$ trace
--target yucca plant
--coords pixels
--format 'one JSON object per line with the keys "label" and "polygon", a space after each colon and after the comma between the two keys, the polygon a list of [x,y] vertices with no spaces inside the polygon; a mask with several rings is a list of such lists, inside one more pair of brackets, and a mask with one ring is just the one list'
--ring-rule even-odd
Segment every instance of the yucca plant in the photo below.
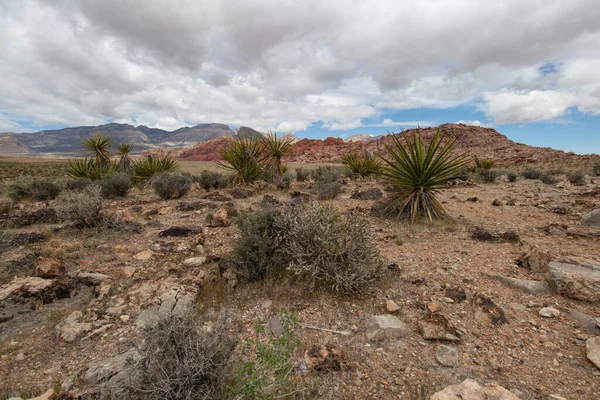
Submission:
{"label": "yucca plant", "polygon": [[412,224],[417,217],[424,216],[430,222],[435,218],[444,218],[449,216],[440,202],[436,199],[435,194],[441,189],[447,187],[447,182],[458,174],[461,168],[465,167],[470,161],[465,154],[454,154],[455,139],[447,139],[438,129],[428,146],[423,140],[419,130],[411,139],[407,134],[403,134],[404,143],[395,135],[391,135],[392,145],[384,145],[390,159],[382,158],[383,164],[381,175],[386,182],[396,189],[384,211],[388,213],[409,214]]}
{"label": "yucca plant", "polygon": [[264,154],[262,141],[259,141],[248,138],[236,138],[220,151],[220,155],[223,160],[216,163],[226,170],[232,171],[234,175],[233,179],[235,184],[249,184],[263,177],[268,168],[268,163]]}
{"label": "yucca plant", "polygon": [[112,174],[118,171],[118,165],[114,162],[108,160],[108,164],[104,165],[97,162],[95,158],[84,157],[84,158],[75,159],[68,162],[67,171],[67,175],[72,178],[85,178],[96,181],[103,178],[104,176]]}
{"label": "yucca plant", "polygon": [[281,160],[281,158],[288,155],[292,152],[295,139],[290,133],[279,137],[276,133],[269,132],[262,141],[264,148],[264,156],[266,159],[267,169],[279,176],[283,175],[285,172]]}
{"label": "yucca plant", "polygon": [[110,138],[107,136],[102,136],[98,131],[94,136],[83,140],[83,145],[94,159],[97,164],[107,169],[109,168],[110,160],[111,155],[109,150],[110,144]]}
{"label": "yucca plant", "polygon": [[381,172],[381,160],[374,156],[369,152],[365,151],[364,155],[360,156],[355,153],[348,153],[342,155],[342,163],[350,169],[355,176],[365,177],[377,174]]}
{"label": "yucca plant", "polygon": [[167,155],[159,158],[151,156],[140,160],[136,160],[131,163],[132,179],[135,182],[142,182],[146,181],[156,174],[164,172],[171,172],[178,169],[178,163],[171,155]]}
{"label": "yucca plant", "polygon": [[485,170],[489,170],[493,168],[495,166],[495,162],[494,160],[489,158],[485,158],[480,161],[480,168]]}
{"label": "yucca plant", "polygon": [[120,172],[129,173],[131,172],[131,160],[130,155],[134,147],[133,143],[122,143],[117,146],[117,154],[119,157],[119,162],[118,166]]}

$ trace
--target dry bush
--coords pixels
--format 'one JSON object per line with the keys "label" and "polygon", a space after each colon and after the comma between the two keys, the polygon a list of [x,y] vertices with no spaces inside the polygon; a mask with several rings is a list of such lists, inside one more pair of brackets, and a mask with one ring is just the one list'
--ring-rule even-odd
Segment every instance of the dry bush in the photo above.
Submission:
{"label": "dry bush", "polygon": [[198,176],[193,177],[194,181],[198,183],[201,187],[207,191],[209,191],[212,189],[223,189],[229,186],[232,180],[232,177],[227,175],[216,172],[206,170],[201,172]]}
{"label": "dry bush", "polygon": [[509,182],[516,182],[517,180],[517,174],[512,172],[510,172],[507,174],[507,178]]}
{"label": "dry bush", "polygon": [[523,177],[527,179],[538,179],[540,178],[542,174],[540,170],[536,169],[528,168],[523,172]]}
{"label": "dry bush", "polygon": [[0,215],[2,214],[6,214],[10,213],[13,207],[13,202],[12,200],[8,198],[4,198],[0,197]]}
{"label": "dry bush", "polygon": [[331,182],[317,181],[315,185],[316,198],[319,200],[328,200],[335,199],[341,192],[342,183],[336,181],[335,182]]}
{"label": "dry bush", "polygon": [[95,226],[102,221],[102,217],[100,216],[100,212],[103,206],[103,200],[100,187],[96,185],[90,185],[80,191],[69,191],[61,193],[57,199],[55,206],[56,213],[60,219],[73,221],[77,224],[89,227]]}
{"label": "dry bush", "polygon": [[546,174],[542,174],[540,178],[543,183],[546,184],[552,185],[557,183],[558,181],[558,179],[553,175],[549,173],[544,173]]}
{"label": "dry bush", "polygon": [[302,168],[296,168],[296,179],[298,182],[302,182],[307,181],[310,177],[311,174],[310,171]]}
{"label": "dry bush", "polygon": [[570,183],[577,186],[581,186],[585,185],[585,177],[583,173],[578,171],[574,172],[572,172],[567,175],[567,177]]}
{"label": "dry bush", "polygon": [[39,201],[52,200],[60,193],[60,186],[55,183],[51,180],[47,178],[36,178],[32,179],[25,179],[9,183],[6,187],[6,195],[15,201],[20,201],[26,199],[31,199]]}
{"label": "dry bush", "polygon": [[186,194],[190,190],[193,180],[191,176],[187,174],[167,173],[162,173],[152,177],[152,186],[158,196],[159,195],[163,200],[180,198]]}
{"label": "dry bush", "polygon": [[108,199],[120,198],[125,197],[133,185],[130,176],[125,173],[121,172],[105,176],[100,182],[100,186],[102,191],[103,196]]}
{"label": "dry bush", "polygon": [[495,181],[499,175],[499,171],[492,169],[481,169],[478,171],[478,175],[481,180],[486,183],[491,183],[495,182]]}
{"label": "dry bush", "polygon": [[600,176],[600,163],[598,163],[594,165],[593,168],[594,173],[596,176]]}
{"label": "dry bush", "polygon": [[349,294],[361,294],[369,291],[377,277],[380,267],[379,255],[367,219],[357,213],[341,214],[331,205],[322,206],[316,203],[300,207],[289,207],[274,222],[274,228],[280,248],[280,253],[288,270],[300,275],[308,277],[312,281],[329,287],[336,291]]}
{"label": "dry bush", "polygon": [[183,318],[172,317],[161,320],[156,326],[146,331],[144,335],[144,344],[139,351],[142,357],[136,368],[140,381],[136,387],[131,388],[132,396],[153,400],[189,400],[225,398],[225,391],[226,367],[233,348],[233,343],[228,337],[222,324],[211,332],[205,332],[197,321],[191,315]]}
{"label": "dry bush", "polygon": [[94,182],[90,179],[86,178],[79,178],[75,179],[70,179],[66,181],[65,186],[66,190],[76,191],[81,190],[93,183]]}

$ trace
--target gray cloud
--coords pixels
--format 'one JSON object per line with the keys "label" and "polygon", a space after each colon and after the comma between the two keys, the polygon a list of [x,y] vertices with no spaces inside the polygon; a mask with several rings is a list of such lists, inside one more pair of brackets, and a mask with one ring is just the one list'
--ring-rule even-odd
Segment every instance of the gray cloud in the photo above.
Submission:
{"label": "gray cloud", "polygon": [[[503,2],[443,1],[373,2],[265,0],[250,1],[86,0],[4,0],[0,5],[0,108],[5,120],[11,116],[30,118],[37,124],[98,124],[112,117],[126,123],[133,114],[140,123],[168,128],[186,123],[213,122],[250,125],[262,129],[303,130],[317,121],[330,130],[362,125],[364,120],[379,115],[384,108],[449,107],[465,104],[477,104],[498,124],[560,117],[571,105],[590,113],[600,113],[599,63],[600,7],[595,0],[576,0],[561,2],[508,0]],[[543,75],[538,68],[551,61],[557,70]],[[540,99],[552,106],[552,113],[535,109]]]}

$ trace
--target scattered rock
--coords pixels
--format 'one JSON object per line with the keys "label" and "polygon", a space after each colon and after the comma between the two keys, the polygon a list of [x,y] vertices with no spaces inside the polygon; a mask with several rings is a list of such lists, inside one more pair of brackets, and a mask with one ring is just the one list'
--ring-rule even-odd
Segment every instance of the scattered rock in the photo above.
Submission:
{"label": "scattered rock", "polygon": [[142,358],[139,353],[135,348],[131,348],[127,352],[89,365],[83,379],[85,385],[89,386],[88,393],[92,394],[96,393],[100,393],[103,398],[117,398],[126,391],[128,387],[134,386],[139,379],[132,366]]}
{"label": "scattered rock", "polygon": [[494,199],[492,203],[492,206],[502,206],[502,202],[498,199]]}
{"label": "scattered rock", "polygon": [[159,321],[172,315],[179,317],[184,317],[192,307],[195,301],[196,294],[192,292],[184,290],[183,288],[175,287],[162,294],[160,297],[155,298],[151,305],[139,314],[136,321],[136,326],[143,328],[154,326]]}
{"label": "scattered rock", "polygon": [[305,356],[304,358],[306,366],[316,371],[328,372],[329,371],[341,371],[342,367],[343,353],[340,348],[332,344],[327,344],[326,346],[318,345],[314,346],[305,352]]}
{"label": "scattered rock", "polygon": [[43,294],[54,287],[57,281],[53,279],[45,279],[37,277],[24,277],[26,278],[16,277],[9,283],[0,287],[0,302],[2,302],[10,297],[19,296],[34,296]]}
{"label": "scattered rock", "polygon": [[541,309],[540,308],[539,315],[546,318],[556,318],[560,316],[560,311],[551,307],[545,307]]}
{"label": "scattered rock", "polygon": [[550,255],[536,248],[532,248],[531,250],[522,254],[517,261],[517,265],[526,268],[530,271],[535,273],[540,272],[544,272],[547,270],[548,264],[550,261]]}
{"label": "scattered rock", "polygon": [[437,349],[435,355],[436,360],[442,365],[449,367],[454,367],[458,366],[459,361],[459,357],[457,349],[453,347],[445,345],[440,345]]}
{"label": "scattered rock", "polygon": [[44,257],[39,257],[38,264],[36,268],[36,274],[43,278],[52,278],[66,274],[66,268],[62,262],[58,260]]}
{"label": "scattered rock", "polygon": [[375,188],[364,191],[353,193],[350,198],[352,199],[363,200],[376,200],[382,198],[383,194],[381,190],[376,188]]}
{"label": "scattered rock", "polygon": [[396,304],[393,300],[389,299],[386,303],[386,308],[388,312],[393,313],[394,313],[400,310],[402,308]]}
{"label": "scattered rock", "polygon": [[229,192],[233,198],[238,199],[245,199],[250,197],[255,193],[251,190],[238,187],[231,189]]}
{"label": "scattered rock", "polygon": [[588,334],[600,333],[600,324],[599,319],[593,317],[584,313],[577,311],[572,311],[570,315],[572,319],[579,323],[580,326],[585,329]]}
{"label": "scattered rock", "polygon": [[590,338],[586,340],[586,353],[587,357],[596,367],[600,369],[600,336]]}
{"label": "scattered rock", "polygon": [[560,294],[566,297],[581,300],[592,302],[596,302],[600,301],[600,265],[594,264],[572,264],[564,262],[552,262],[548,264],[549,278],[552,284]]}
{"label": "scattered rock", "polygon": [[203,265],[206,261],[206,256],[201,256],[197,257],[194,257],[184,260],[183,265],[187,266],[188,267],[199,267]]}
{"label": "scattered rock", "polygon": [[512,400],[520,400],[518,397],[506,389],[495,383],[488,384],[482,387],[475,381],[471,379],[467,379],[458,385],[453,385],[446,388],[430,397],[430,400]]}
{"label": "scattered rock", "polygon": [[226,227],[232,224],[232,217],[236,216],[237,212],[234,207],[220,207],[215,213],[207,215],[206,222],[209,227]]}
{"label": "scattered rock", "polygon": [[126,266],[121,268],[122,273],[125,278],[131,278],[134,274],[136,271],[136,267]]}
{"label": "scattered rock", "polygon": [[77,280],[81,283],[90,286],[96,286],[109,279],[110,279],[110,276],[101,273],[89,272],[82,272],[77,275]]}
{"label": "scattered rock", "polygon": [[270,327],[271,333],[272,333],[274,337],[279,337],[285,333],[285,330],[282,323],[281,322],[280,317],[276,315],[269,321]]}
{"label": "scattered rock", "polygon": [[457,342],[460,341],[460,334],[457,329],[453,326],[447,318],[441,314],[435,313],[437,314],[427,314],[417,323],[424,339],[431,340],[441,340],[453,342]]}
{"label": "scattered rock", "polygon": [[10,244],[13,246],[21,246],[26,244],[37,243],[46,240],[46,235],[42,232],[26,232],[24,233],[19,233],[10,240]]}
{"label": "scattered rock", "polygon": [[445,297],[450,299],[456,302],[461,303],[467,299],[466,293],[464,289],[460,288],[448,288],[445,293]]}
{"label": "scattered rock", "polygon": [[489,298],[481,294],[477,294],[474,298],[473,302],[476,307],[475,312],[475,320],[481,323],[485,324],[489,322],[496,326],[504,325],[507,321],[504,311],[498,306]]}
{"label": "scattered rock", "polygon": [[222,273],[222,277],[226,280],[229,287],[233,288],[237,285],[238,281],[238,276],[235,272],[235,271],[231,269],[227,269]]}
{"label": "scattered rock", "polygon": [[428,303],[427,304],[427,308],[431,313],[435,313],[441,311],[442,307],[442,303],[438,301],[433,301]]}
{"label": "scattered rock", "polygon": [[485,274],[485,275],[502,283],[508,286],[522,291],[523,292],[528,294],[539,295],[547,294],[551,292],[550,288],[546,282],[542,282],[533,280],[520,279],[502,276],[500,275]]}
{"label": "scattered rock", "polygon": [[93,327],[92,323],[80,322],[83,317],[82,311],[74,311],[60,324],[56,328],[59,340],[69,343],[73,342],[82,336],[86,333],[91,331]]}
{"label": "scattered rock", "polygon": [[282,203],[272,195],[268,194],[265,194],[262,199],[261,204],[263,207],[277,207],[282,205]]}
{"label": "scattered rock", "polygon": [[153,252],[153,251],[148,249],[138,253],[133,257],[134,259],[142,261],[146,261],[151,259],[154,253]]}
{"label": "scattered rock", "polygon": [[202,233],[202,228],[195,226],[175,226],[162,231],[157,235],[160,237],[187,237],[195,235]]}
{"label": "scattered rock", "polygon": [[478,200],[478,197],[469,197],[471,198],[467,198],[466,201],[469,202],[478,202],[479,198]]}
{"label": "scattered rock", "polygon": [[366,335],[368,340],[373,341],[380,341],[388,339],[395,339],[403,337],[408,333],[408,327],[399,319],[392,315],[380,315],[372,317],[367,327],[367,331]]}
{"label": "scattered rock", "polygon": [[600,209],[596,209],[584,215],[583,214],[581,222],[583,226],[587,226],[600,228]]}
{"label": "scattered rock", "polygon": [[218,202],[231,202],[232,198],[226,196],[217,191],[213,191],[206,194],[201,197],[203,199]]}

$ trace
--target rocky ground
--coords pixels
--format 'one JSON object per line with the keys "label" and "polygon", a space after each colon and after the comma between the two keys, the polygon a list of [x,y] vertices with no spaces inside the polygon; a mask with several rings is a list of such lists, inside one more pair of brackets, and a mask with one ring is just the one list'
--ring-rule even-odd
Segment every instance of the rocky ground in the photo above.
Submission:
{"label": "rocky ground", "polygon": [[[105,394],[105,387],[118,386],[128,359],[136,359],[142,330],[164,315],[178,315],[194,308],[208,327],[224,317],[230,334],[240,343],[256,334],[254,327],[261,320],[277,334],[277,313],[286,309],[297,316],[294,332],[300,343],[292,358],[296,365],[293,382],[297,398],[376,399],[600,399],[600,211],[589,213],[600,208],[600,178],[587,178],[586,186],[546,185],[537,180],[456,186],[441,193],[440,198],[456,222],[411,226],[401,222],[369,216],[374,201],[353,194],[383,188],[377,181],[346,181],[342,195],[332,202],[341,210],[358,209],[370,217],[386,270],[374,296],[345,297],[317,288],[308,288],[303,281],[289,277],[249,283],[220,267],[220,261],[231,257],[231,243],[237,232],[233,215],[267,207],[280,207],[291,200],[291,191],[311,193],[311,182],[294,182],[290,192],[257,187],[244,199],[239,190],[229,189],[208,193],[196,187],[180,200],[161,201],[148,189],[133,189],[126,199],[108,202],[107,210],[120,218],[121,224],[99,228],[76,229],[59,223],[44,203],[25,203],[0,220],[3,230],[11,230],[0,260],[0,399],[12,396],[31,397],[62,388],[85,398]],[[323,364],[321,358],[335,361]]]}

